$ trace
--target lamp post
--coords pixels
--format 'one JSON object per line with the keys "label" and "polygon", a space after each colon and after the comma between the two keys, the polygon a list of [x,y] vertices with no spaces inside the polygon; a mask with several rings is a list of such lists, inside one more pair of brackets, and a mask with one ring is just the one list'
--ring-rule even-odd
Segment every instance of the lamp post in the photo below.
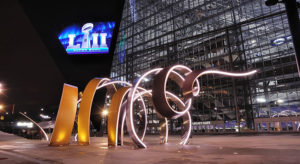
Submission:
{"label": "lamp post", "polygon": [[3,121],[4,120],[4,116],[2,115],[1,114],[4,109],[3,105],[1,103],[0,105],[0,120]]}
{"label": "lamp post", "polygon": [[3,85],[4,84],[0,83],[0,94],[3,93]]}
{"label": "lamp post", "polygon": [[102,125],[103,129],[103,133],[106,131],[107,127],[107,123],[106,119],[107,121],[106,117],[108,113],[108,110],[107,109],[103,109],[102,112],[102,119],[103,117],[102,123],[103,127]]}
{"label": "lamp post", "polygon": [[[2,122],[4,119],[4,115],[3,117],[4,113],[4,105],[2,104],[0,104],[0,114],[3,112],[3,115],[0,115],[0,119]],[[0,94],[4,93],[3,92],[3,85],[4,84],[0,83]],[[6,115],[8,115],[8,112],[5,112]]]}

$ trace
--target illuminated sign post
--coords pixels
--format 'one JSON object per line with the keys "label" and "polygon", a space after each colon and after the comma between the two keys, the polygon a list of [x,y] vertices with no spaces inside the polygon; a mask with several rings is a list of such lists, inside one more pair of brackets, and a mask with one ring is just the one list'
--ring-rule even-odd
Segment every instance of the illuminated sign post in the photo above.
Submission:
{"label": "illuminated sign post", "polygon": [[112,35],[115,24],[114,22],[109,22],[105,23],[103,22],[99,22],[97,23],[87,23],[85,24],[81,27],[77,25],[67,27],[60,33],[58,38],[68,54],[70,55],[81,54],[104,54],[109,52],[109,48],[112,37]]}
{"label": "illuminated sign post", "polygon": [[[182,135],[180,144],[183,145],[187,144],[192,128],[192,119],[189,111],[192,105],[192,98],[199,95],[200,91],[200,85],[198,78],[204,75],[211,74],[216,74],[224,76],[237,77],[243,77],[255,74],[257,70],[241,73],[226,72],[214,69],[192,70],[185,66],[181,65],[177,65],[165,68],[155,68],[145,73],[136,81],[134,85],[124,81],[114,81],[107,78],[94,78],[88,83],[84,91],[81,99],[78,99],[78,91],[77,87],[65,84],[63,91],[55,125],[50,142],[50,145],[56,146],[61,145],[66,145],[69,143],[75,119],[78,103],[80,103],[78,114],[78,144],[83,145],[88,145],[90,141],[90,126],[90,116],[91,108],[95,93],[98,89],[106,88],[110,97],[112,97],[107,117],[108,117],[108,146],[117,146],[123,144],[123,133],[126,119],[126,126],[130,136],[133,141],[138,147],[143,148],[147,147],[143,141],[147,127],[147,111],[144,99],[146,98],[151,99],[154,107],[162,121],[160,125],[161,135],[163,142],[167,142],[168,138],[168,119],[174,119],[182,117],[183,121]],[[143,109],[140,110],[141,119],[143,117],[141,125],[144,125],[143,130],[137,131],[134,122],[134,103],[138,103],[139,107]],[[166,85],[169,78],[177,83],[182,89],[182,97],[177,96],[171,92],[166,90]],[[155,75],[153,79],[153,89],[147,89],[140,87],[141,81],[150,81],[146,78],[151,75]],[[168,101],[173,101],[178,107],[178,111],[173,108]]]}

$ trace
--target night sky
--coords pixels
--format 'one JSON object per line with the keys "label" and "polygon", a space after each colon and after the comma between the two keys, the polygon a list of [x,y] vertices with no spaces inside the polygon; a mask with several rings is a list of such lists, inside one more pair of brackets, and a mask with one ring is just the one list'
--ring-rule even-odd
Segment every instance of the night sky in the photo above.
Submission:
{"label": "night sky", "polygon": [[[78,86],[81,92],[90,79],[97,77],[108,77],[110,73],[112,58],[122,11],[123,1],[118,0],[78,1],[58,1],[8,0],[0,0],[0,16],[1,24],[0,29],[1,33],[0,46],[0,81],[5,89],[4,93],[0,95],[0,103],[5,105],[5,111],[12,111],[12,104],[15,104],[15,112],[22,111],[22,112],[35,113],[42,108],[53,108],[52,110],[57,111],[57,109],[62,91],[63,83],[67,83],[73,85]],[[58,34],[66,27],[77,23],[96,22],[102,21],[115,21],[116,25],[111,45],[109,54],[71,56],[67,55],[64,49],[57,38]]]}

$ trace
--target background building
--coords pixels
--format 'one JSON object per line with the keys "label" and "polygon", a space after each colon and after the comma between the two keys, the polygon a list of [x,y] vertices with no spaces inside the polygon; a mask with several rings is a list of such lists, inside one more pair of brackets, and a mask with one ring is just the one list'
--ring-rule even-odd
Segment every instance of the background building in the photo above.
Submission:
{"label": "background building", "polygon": [[[157,67],[164,67],[175,64],[182,64],[194,69],[216,68],[221,70],[234,71],[242,71],[258,69],[259,73],[249,79],[240,79],[228,78],[215,75],[204,76],[200,78],[201,92],[199,97],[195,99],[191,110],[193,122],[194,133],[213,132],[232,132],[237,131],[240,123],[241,131],[248,131],[249,129],[268,130],[272,127],[274,131],[279,131],[299,128],[299,121],[295,121],[300,112],[300,103],[299,99],[300,85],[289,28],[284,5],[280,4],[268,8],[262,0],[143,0],[128,0],[125,1],[111,72],[111,79],[133,82],[147,70]],[[149,124],[148,133],[158,133],[158,122],[154,109],[149,105]],[[254,120],[261,118],[271,118],[285,116],[288,120],[284,122],[255,122]],[[172,120],[170,127],[172,134],[180,131],[180,119]],[[180,93],[175,84],[168,83],[169,90]],[[152,85],[148,82],[143,85]]]}

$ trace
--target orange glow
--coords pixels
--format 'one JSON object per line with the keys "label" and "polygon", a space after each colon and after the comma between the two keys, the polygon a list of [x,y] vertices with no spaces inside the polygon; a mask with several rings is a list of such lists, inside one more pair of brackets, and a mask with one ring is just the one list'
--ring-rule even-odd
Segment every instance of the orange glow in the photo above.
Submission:
{"label": "orange glow", "polygon": [[56,142],[62,142],[60,141],[64,140],[66,134],[64,133],[66,132],[61,131],[58,135],[57,140],[56,138]]}
{"label": "orange glow", "polygon": [[78,116],[78,143],[81,145],[87,145],[89,144],[90,124],[90,118],[91,108],[94,96],[95,93],[98,85],[102,82],[103,82],[102,79],[96,78],[95,78],[91,80],[86,87],[83,93],[80,105]]}
{"label": "orange glow", "polygon": [[83,145],[87,145],[84,143],[88,143],[89,141],[89,140],[85,134],[82,134],[78,133],[78,136],[81,136],[79,137],[78,138],[78,140],[82,141],[78,144]]}
{"label": "orange glow", "polygon": [[[113,96],[111,102],[110,108],[108,114],[108,123],[107,127],[108,135],[108,145],[111,146],[117,146],[118,144],[118,136],[122,136],[124,134],[118,135],[118,129],[123,128],[118,126],[122,126],[123,125],[119,125],[119,121],[121,118],[120,113],[121,107],[124,97],[129,90],[129,87],[124,87],[119,89],[118,89],[116,93]],[[122,142],[122,139],[119,140]]]}
{"label": "orange glow", "polygon": [[54,146],[65,145],[69,144],[70,139],[75,119],[77,105],[78,95],[78,91],[77,87],[72,86],[65,84],[64,85],[64,86],[60,104],[56,120],[55,125],[51,138],[50,143],[49,145]]}

